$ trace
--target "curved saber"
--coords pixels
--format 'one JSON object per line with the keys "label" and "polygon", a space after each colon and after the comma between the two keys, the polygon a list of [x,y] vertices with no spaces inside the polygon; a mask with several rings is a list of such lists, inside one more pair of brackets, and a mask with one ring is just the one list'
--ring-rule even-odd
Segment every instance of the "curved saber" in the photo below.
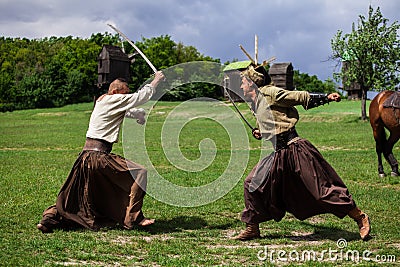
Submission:
{"label": "curved saber", "polygon": [[151,62],[139,48],[124,34],[114,26],[110,24],[106,24],[109,26],[121,36],[138,52],[147,63],[153,71],[155,74],[157,71],[157,70]]}
{"label": "curved saber", "polygon": [[225,86],[223,87],[228,97],[228,98],[233,105],[236,110],[240,116],[250,129],[253,131],[256,129],[253,127],[252,126],[240,111],[239,109],[231,97]]}

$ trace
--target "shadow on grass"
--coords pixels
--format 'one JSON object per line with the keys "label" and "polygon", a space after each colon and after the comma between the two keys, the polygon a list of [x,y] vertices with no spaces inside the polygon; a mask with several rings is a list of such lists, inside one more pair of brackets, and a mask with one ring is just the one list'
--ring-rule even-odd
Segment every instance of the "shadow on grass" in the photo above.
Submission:
{"label": "shadow on grass", "polygon": [[[164,234],[182,232],[186,231],[203,229],[206,230],[222,230],[233,229],[237,223],[236,219],[228,220],[222,223],[215,223],[211,224],[201,217],[197,216],[178,216],[170,219],[158,219],[155,224],[145,227],[140,227],[136,226],[134,229],[152,234]],[[344,239],[347,241],[355,241],[360,240],[357,226],[355,225],[354,230],[350,231],[336,227],[312,224],[305,221],[298,222],[306,229],[314,229],[313,233],[307,233],[291,234],[275,232],[273,233],[264,232],[265,234],[262,233],[262,239],[289,239],[293,241],[319,241],[328,240],[337,241],[340,239]],[[62,230],[66,231],[85,231],[85,229],[72,227],[67,228]],[[115,229],[124,229],[121,227],[106,227],[101,229],[101,231],[105,231]]]}
{"label": "shadow on grass", "polygon": [[[223,230],[227,229],[232,228],[234,224],[234,220],[231,222],[227,222],[219,224],[210,224],[205,220],[201,217],[195,216],[178,216],[171,219],[160,219],[156,220],[155,224],[148,226],[144,227],[136,226],[135,225],[133,229],[146,232],[152,234],[170,233],[179,232],[190,230],[206,229],[210,230],[217,229]],[[84,228],[74,223],[70,223],[54,229],[54,230],[58,231],[70,232],[85,232],[90,230]],[[118,225],[112,225],[108,226],[103,226],[96,231],[101,231],[105,232],[109,230],[125,230],[122,226]]]}
{"label": "shadow on grass", "polygon": [[195,216],[178,216],[171,219],[158,219],[155,224],[145,229],[143,229],[152,234],[168,233],[179,232],[187,230],[210,229],[210,230],[215,229],[220,229],[222,230],[231,228],[233,226],[233,222],[227,222],[219,224],[213,224],[211,225],[205,220],[201,217]]}
{"label": "shadow on grass", "polygon": [[349,231],[341,229],[334,227],[327,227],[327,226],[311,224],[307,222],[301,222],[307,229],[310,227],[314,228],[314,233],[307,234],[301,235],[283,235],[278,233],[270,234],[263,235],[262,238],[267,239],[276,239],[287,238],[293,241],[316,241],[329,240],[336,241],[340,239],[344,239],[348,241],[355,241],[360,240],[360,236],[358,232],[358,227],[357,229],[356,225],[354,231]]}

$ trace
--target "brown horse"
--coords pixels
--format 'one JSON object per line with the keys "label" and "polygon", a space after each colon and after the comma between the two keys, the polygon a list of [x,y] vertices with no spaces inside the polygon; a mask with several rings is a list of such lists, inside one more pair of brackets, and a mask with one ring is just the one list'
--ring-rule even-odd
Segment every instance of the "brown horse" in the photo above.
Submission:
{"label": "brown horse", "polygon": [[[369,109],[370,124],[373,130],[373,134],[376,145],[376,152],[378,156],[378,172],[380,177],[385,177],[385,175],[382,163],[382,152],[384,157],[390,165],[392,169],[391,176],[399,176],[398,163],[392,152],[395,143],[400,139],[400,92],[392,91],[382,91],[371,101]],[[389,138],[387,140],[385,128],[390,132]]]}

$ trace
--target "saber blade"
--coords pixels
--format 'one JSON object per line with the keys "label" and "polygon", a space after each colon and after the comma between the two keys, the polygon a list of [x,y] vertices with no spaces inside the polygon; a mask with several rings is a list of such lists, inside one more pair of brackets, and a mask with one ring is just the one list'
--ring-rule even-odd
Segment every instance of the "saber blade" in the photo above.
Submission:
{"label": "saber blade", "polygon": [[255,128],[251,125],[240,111],[239,109],[231,97],[225,86],[224,87],[225,92],[227,95],[229,100],[232,104],[240,116],[249,128],[253,131]]}
{"label": "saber blade", "polygon": [[110,24],[107,25],[109,26],[121,36],[138,52],[147,63],[153,71],[155,74],[157,71],[157,70],[151,62],[139,48],[124,34],[114,26]]}

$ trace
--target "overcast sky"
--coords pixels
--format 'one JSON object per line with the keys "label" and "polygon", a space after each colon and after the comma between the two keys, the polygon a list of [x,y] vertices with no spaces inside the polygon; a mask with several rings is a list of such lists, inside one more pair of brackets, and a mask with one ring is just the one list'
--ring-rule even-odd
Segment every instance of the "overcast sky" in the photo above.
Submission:
{"label": "overcast sky", "polygon": [[359,15],[368,16],[368,7],[370,3],[374,9],[380,7],[382,14],[391,23],[399,20],[400,0],[225,0],[100,0],[96,1],[68,0],[0,0],[0,35],[8,37],[25,37],[30,39],[54,36],[71,36],[87,38],[93,33],[113,32],[106,23],[113,24],[134,41],[139,41],[142,37],[149,38],[165,35],[170,35],[173,41],[196,47],[202,54],[220,59],[222,63],[235,59],[248,60],[238,45],[242,44],[250,54],[254,55],[254,36],[258,34],[258,57],[260,61],[276,55],[276,62],[292,62],[294,68],[310,75],[317,75],[321,81],[331,77],[336,63],[327,60],[332,53],[330,41],[339,29],[349,34],[353,22],[357,22]]}

